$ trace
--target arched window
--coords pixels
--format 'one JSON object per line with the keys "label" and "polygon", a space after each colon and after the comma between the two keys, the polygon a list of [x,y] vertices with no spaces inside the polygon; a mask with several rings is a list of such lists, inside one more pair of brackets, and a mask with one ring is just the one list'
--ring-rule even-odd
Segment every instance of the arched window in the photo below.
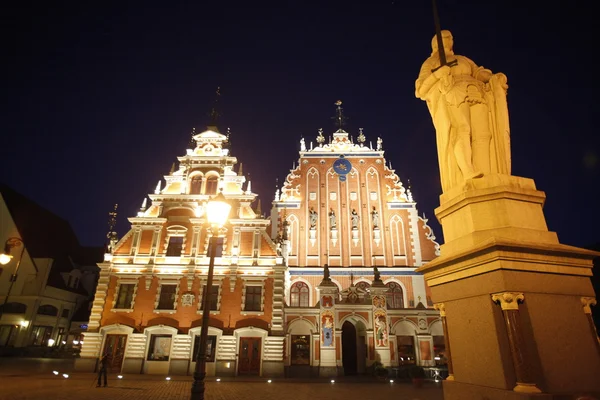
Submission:
{"label": "arched window", "polygon": [[362,281],[360,282],[359,282],[355,285],[356,287],[365,291],[368,291],[371,285],[368,282]]}
{"label": "arched window", "polygon": [[309,307],[309,289],[307,284],[303,282],[297,282],[292,285],[290,292],[290,307]]}
{"label": "arched window", "polygon": [[389,309],[399,309],[404,308],[403,297],[403,292],[402,288],[398,283],[394,282],[390,282],[384,286],[389,287],[386,294],[387,300],[387,304]]}
{"label": "arched window", "polygon": [[218,185],[218,177],[214,176],[209,176],[207,179],[206,185],[205,194],[209,195],[213,195],[217,193]]}
{"label": "arched window", "polygon": [[55,306],[51,305],[43,305],[38,308],[37,314],[42,315],[53,316],[57,316],[58,314],[58,310]]}
{"label": "arched window", "polygon": [[22,314],[26,313],[27,307],[25,304],[21,303],[13,302],[11,302],[4,305],[5,306],[0,306],[0,311],[4,314]]}
{"label": "arched window", "polygon": [[200,175],[196,175],[192,177],[190,185],[190,194],[201,194],[203,177]]}

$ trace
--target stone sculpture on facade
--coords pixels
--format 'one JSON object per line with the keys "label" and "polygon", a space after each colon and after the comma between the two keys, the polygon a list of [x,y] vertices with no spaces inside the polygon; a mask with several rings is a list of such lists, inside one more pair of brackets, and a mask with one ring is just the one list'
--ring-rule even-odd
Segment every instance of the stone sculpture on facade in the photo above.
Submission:
{"label": "stone sculpture on facade", "polygon": [[444,50],[449,63],[457,60],[454,66],[445,65],[441,66],[436,37],[432,39],[432,54],[422,65],[416,84],[416,97],[426,101],[436,130],[438,157],[442,187],[444,192],[468,179],[477,178],[490,174],[501,174],[510,175],[511,169],[509,120],[506,98],[507,78],[502,72],[494,74],[489,70],[477,65],[467,57],[453,54],[453,38],[450,31],[444,30],[442,34]]}
{"label": "stone sculpture on facade", "polygon": [[310,228],[313,229],[315,228],[317,223],[318,217],[318,215],[314,208],[311,208],[309,212],[310,224]]}
{"label": "stone sculpture on facade", "polygon": [[352,209],[351,213],[352,229],[356,230],[357,229],[358,229],[359,220],[359,216],[355,209]]}
{"label": "stone sculpture on facade", "polygon": [[336,229],[336,216],[334,211],[332,210],[334,209],[330,209],[329,216],[330,224],[330,228],[332,229]]}
{"label": "stone sculpture on facade", "polygon": [[378,228],[379,219],[379,215],[376,209],[375,210],[375,206],[373,206],[373,209],[371,213],[372,219],[373,228],[376,229]]}

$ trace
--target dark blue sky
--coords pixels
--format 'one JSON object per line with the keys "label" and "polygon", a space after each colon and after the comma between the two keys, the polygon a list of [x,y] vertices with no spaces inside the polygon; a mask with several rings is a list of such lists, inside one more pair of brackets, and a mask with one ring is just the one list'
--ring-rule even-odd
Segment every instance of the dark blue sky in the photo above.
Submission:
{"label": "dark blue sky", "polygon": [[[430,41],[434,32],[430,1],[230,2],[138,2],[17,3],[3,10],[4,100],[0,154],[0,180],[70,221],[84,245],[102,245],[107,228],[107,212],[119,202],[119,235],[128,229],[126,218],[135,214],[145,194],[151,192],[179,154],[183,156],[192,126],[203,130],[216,86],[222,87],[220,128],[232,130],[232,152],[251,176],[253,190],[261,195],[263,210],[269,210],[277,177],[281,182],[297,157],[300,136],[313,141],[319,127],[333,133],[334,100],[341,99],[348,119],[346,130],[356,136],[361,126],[370,141],[381,135],[386,155],[404,182],[410,179],[420,213],[426,212],[439,240],[443,235],[432,214],[441,192],[433,127],[425,104],[414,97],[414,82],[424,59],[430,54]],[[598,79],[594,53],[592,2],[508,1],[504,2],[439,0],[442,27],[453,31],[456,53],[468,56],[478,64],[507,75],[514,175],[531,177],[548,196],[545,208],[548,225],[565,244],[584,245],[599,242],[598,194],[600,150],[596,118]]]}

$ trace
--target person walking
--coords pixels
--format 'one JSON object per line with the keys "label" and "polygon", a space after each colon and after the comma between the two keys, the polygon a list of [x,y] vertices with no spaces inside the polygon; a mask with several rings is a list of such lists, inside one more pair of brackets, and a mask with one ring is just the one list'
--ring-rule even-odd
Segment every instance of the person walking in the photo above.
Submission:
{"label": "person walking", "polygon": [[108,354],[104,354],[100,360],[100,367],[98,371],[97,387],[101,387],[101,377],[103,376],[104,383],[104,387],[107,387],[107,378],[108,358]]}

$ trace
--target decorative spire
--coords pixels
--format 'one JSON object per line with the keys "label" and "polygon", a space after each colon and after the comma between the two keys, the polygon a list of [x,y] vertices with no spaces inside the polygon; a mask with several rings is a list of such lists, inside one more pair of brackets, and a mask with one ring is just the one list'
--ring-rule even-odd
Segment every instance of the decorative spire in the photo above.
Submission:
{"label": "decorative spire", "polygon": [[406,189],[407,200],[410,202],[414,202],[412,194],[411,189],[410,179],[407,179],[407,191]]}
{"label": "decorative spire", "polygon": [[161,186],[162,180],[159,180],[155,189],[155,194],[160,194],[161,190]]}
{"label": "decorative spire", "polygon": [[252,193],[251,188],[251,182],[249,179],[248,182],[246,190],[246,194],[248,194]]}
{"label": "decorative spire", "polygon": [[218,102],[220,98],[221,94],[220,91],[220,87],[217,87],[217,89],[215,93],[216,95],[209,115],[210,117],[210,126],[215,127],[216,127],[217,120],[220,115],[218,111]]}
{"label": "decorative spire", "polygon": [[276,178],[276,189],[275,194],[274,201],[280,201],[280,191],[278,185],[278,178]]}
{"label": "decorative spire", "polygon": [[109,215],[108,224],[109,229],[107,235],[106,253],[111,255],[118,240],[117,234],[114,229],[116,225],[117,212],[118,204],[114,204],[114,209],[107,214]]}
{"label": "decorative spire", "polygon": [[261,199],[259,197],[257,204],[256,209],[255,213],[256,211],[257,216],[261,217],[262,215]]}
{"label": "decorative spire", "polygon": [[143,216],[146,209],[147,202],[147,198],[145,197],[143,200],[142,204],[138,213],[138,217],[139,217]]}
{"label": "decorative spire", "polygon": [[362,146],[366,140],[366,138],[364,134],[363,133],[363,128],[359,128],[359,136],[357,138],[357,142],[359,142]]}
{"label": "decorative spire", "polygon": [[343,125],[344,125],[347,118],[343,115],[342,101],[341,100],[337,100],[334,104],[336,105],[336,116],[332,118],[335,119],[338,130],[343,130]]}
{"label": "decorative spire", "polygon": [[175,171],[175,163],[173,163],[170,170],[169,174],[172,175]]}
{"label": "decorative spire", "polygon": [[192,128],[191,136],[189,146],[192,150],[193,149],[196,147],[196,143],[194,139],[194,137],[196,134],[195,128]]}
{"label": "decorative spire", "polygon": [[237,175],[240,176],[244,175],[243,174],[243,163],[240,162],[238,171]]}

